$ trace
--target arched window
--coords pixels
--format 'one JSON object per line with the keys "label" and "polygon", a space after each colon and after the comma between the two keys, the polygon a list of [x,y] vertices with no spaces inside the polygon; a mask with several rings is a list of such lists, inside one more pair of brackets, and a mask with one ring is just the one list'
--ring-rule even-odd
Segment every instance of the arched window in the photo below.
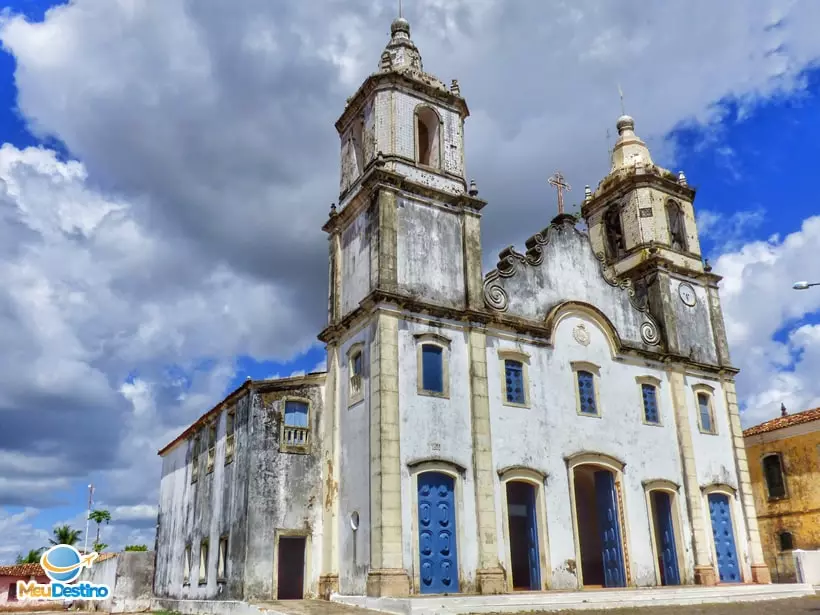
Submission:
{"label": "arched window", "polygon": [[683,251],[687,249],[686,235],[683,212],[679,204],[673,201],[668,201],[666,205],[666,211],[669,231],[670,245],[672,249]]}
{"label": "arched window", "polygon": [[780,454],[775,453],[762,458],[764,478],[766,482],[768,493],[770,499],[777,499],[786,497],[786,489]]}
{"label": "arched window", "polygon": [[428,107],[422,107],[416,110],[416,160],[421,164],[433,167],[439,167],[440,146],[439,148],[440,120],[438,114],[432,109]]}
{"label": "arched window", "polygon": [[353,154],[355,158],[356,168],[359,175],[363,172],[365,164],[364,157],[364,148],[363,144],[364,132],[364,124],[363,119],[360,118],[355,121],[351,134]]}
{"label": "arched window", "polygon": [[622,256],[625,250],[625,245],[622,228],[619,208],[617,204],[609,207],[604,216],[605,231],[608,249],[610,258],[618,258]]}
{"label": "arched window", "polygon": [[780,533],[778,537],[779,539],[780,550],[783,551],[794,550],[794,543],[793,536],[789,531],[785,531]]}

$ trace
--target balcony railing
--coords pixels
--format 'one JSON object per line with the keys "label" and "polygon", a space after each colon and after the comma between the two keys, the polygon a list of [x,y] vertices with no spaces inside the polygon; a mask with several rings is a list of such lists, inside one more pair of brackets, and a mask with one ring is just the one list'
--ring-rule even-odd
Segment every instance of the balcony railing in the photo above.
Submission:
{"label": "balcony railing", "polygon": [[309,428],[284,425],[283,429],[281,444],[281,450],[295,450],[300,452],[304,452],[308,449],[310,432]]}

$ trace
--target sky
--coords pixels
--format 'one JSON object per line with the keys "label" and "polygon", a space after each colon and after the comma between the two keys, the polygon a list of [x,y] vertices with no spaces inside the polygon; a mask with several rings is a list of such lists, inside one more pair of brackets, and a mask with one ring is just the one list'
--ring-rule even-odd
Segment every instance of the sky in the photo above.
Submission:
{"label": "sky", "polygon": [[[316,337],[326,321],[327,243],[321,228],[339,191],[339,141],[333,124],[362,80],[376,69],[398,7],[389,0],[236,0],[75,0],[65,3],[13,0],[0,14],[0,381],[0,563],[46,543],[53,526],[64,522],[84,530],[88,483],[96,485],[95,506],[110,510],[113,522],[102,528],[103,541],[115,549],[127,544],[153,544],[160,471],[157,450],[248,377],[268,378],[324,369],[324,352]],[[404,9],[427,70],[447,82],[457,77],[471,112],[465,130],[467,168],[488,203],[481,222],[486,271],[501,248],[522,243],[555,216],[555,193],[546,181],[559,168],[572,186],[566,203],[580,203],[585,183],[594,188],[607,171],[621,100],[659,165],[681,171],[698,190],[695,205],[704,253],[722,280],[721,293],[745,427],[776,416],[782,402],[793,412],[820,405],[820,289],[793,291],[794,280],[820,281],[820,217],[814,190],[820,135],[819,2],[759,0],[751,12],[745,0],[602,3],[596,0],[405,0]]]}

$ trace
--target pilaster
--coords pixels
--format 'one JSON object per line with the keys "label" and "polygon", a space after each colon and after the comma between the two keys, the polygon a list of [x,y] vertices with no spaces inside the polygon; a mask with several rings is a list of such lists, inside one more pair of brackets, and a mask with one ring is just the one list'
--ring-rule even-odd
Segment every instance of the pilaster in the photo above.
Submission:
{"label": "pilaster", "polygon": [[397,266],[396,261],[397,239],[397,196],[395,192],[381,187],[371,203],[370,220],[371,256],[371,290],[382,290],[395,293],[397,286]]}
{"label": "pilaster", "polygon": [[706,285],[709,305],[710,316],[718,361],[721,366],[731,366],[728,342],[719,294],[719,290],[716,281]]}
{"label": "pilaster", "polygon": [[697,475],[697,471],[686,392],[684,374],[680,371],[671,368],[667,373],[671,389],[679,447],[682,461],[683,481],[687,511],[690,520],[695,569],[694,583],[704,585],[715,585],[717,581],[714,567],[711,562],[707,528],[704,516],[702,496]]}
{"label": "pilaster", "polygon": [[677,324],[673,316],[674,312],[673,302],[676,298],[672,296],[669,273],[663,269],[658,269],[647,277],[647,288],[650,312],[659,322],[663,329],[668,351],[673,354],[681,354],[681,350],[678,346]]}
{"label": "pilaster", "polygon": [[481,246],[480,218],[479,214],[464,210],[463,219],[463,236],[462,240],[464,253],[464,260],[466,303],[468,308],[474,310],[480,310],[484,309],[483,290],[482,255]]}
{"label": "pilaster", "polygon": [[505,574],[498,561],[497,533],[492,452],[486,354],[486,335],[484,331],[472,329],[469,334],[470,375],[474,486],[475,484],[479,565],[476,573],[478,589],[481,594],[497,594],[506,592],[506,581]]}
{"label": "pilaster", "polygon": [[371,537],[370,570],[367,581],[367,594],[373,596],[409,596],[409,576],[403,568],[402,547],[402,524],[398,376],[398,318],[394,315],[381,312],[376,314],[375,323],[376,332],[370,349],[370,393]]}
{"label": "pilaster", "polygon": [[341,293],[341,234],[338,227],[331,232],[329,239],[329,258],[328,323],[333,324],[337,322],[340,317]]}
{"label": "pilaster", "polygon": [[322,560],[322,571],[319,581],[319,594],[322,598],[329,599],[330,595],[339,591],[338,559],[338,500],[340,443],[339,438],[339,413],[340,403],[338,386],[339,374],[338,347],[334,344],[327,347],[327,364],[326,395],[323,431],[323,469]]}
{"label": "pilaster", "polygon": [[745,519],[751,564],[753,582],[764,584],[771,583],[771,576],[764,559],[753,496],[751,481],[740,419],[734,380],[724,379],[722,384],[729,416],[739,490],[739,494]]}

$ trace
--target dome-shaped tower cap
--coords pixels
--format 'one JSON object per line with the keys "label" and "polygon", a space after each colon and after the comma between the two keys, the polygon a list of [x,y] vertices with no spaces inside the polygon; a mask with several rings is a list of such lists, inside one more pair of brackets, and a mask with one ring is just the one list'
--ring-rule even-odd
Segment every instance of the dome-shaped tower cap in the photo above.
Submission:
{"label": "dome-shaped tower cap", "polygon": [[410,25],[408,20],[403,17],[398,17],[391,23],[391,35],[395,35],[399,31],[405,32],[409,37],[410,31]]}

